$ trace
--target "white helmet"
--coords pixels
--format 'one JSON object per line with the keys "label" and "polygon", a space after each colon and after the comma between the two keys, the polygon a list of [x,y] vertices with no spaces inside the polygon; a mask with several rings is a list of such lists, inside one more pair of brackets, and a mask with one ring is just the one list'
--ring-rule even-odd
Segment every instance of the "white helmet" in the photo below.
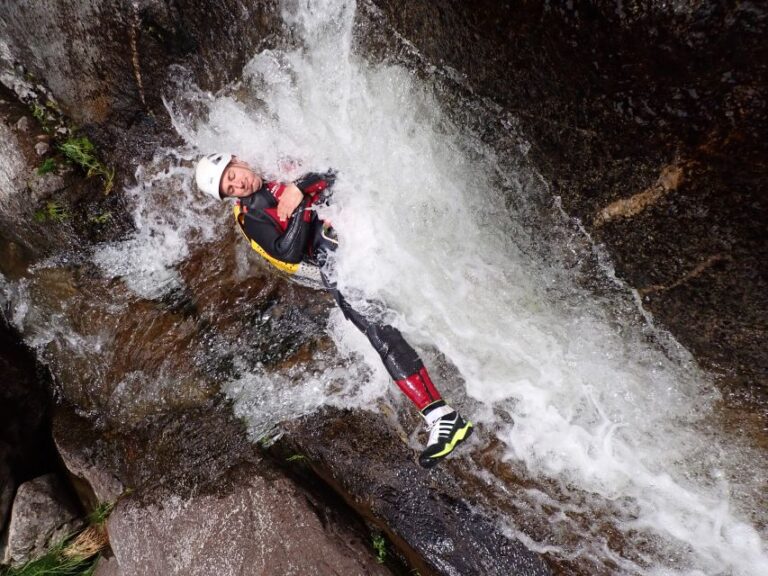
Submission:
{"label": "white helmet", "polygon": [[233,154],[219,153],[215,153],[202,157],[199,161],[196,168],[196,182],[199,189],[203,192],[217,199],[222,199],[219,188],[223,173],[233,157]]}

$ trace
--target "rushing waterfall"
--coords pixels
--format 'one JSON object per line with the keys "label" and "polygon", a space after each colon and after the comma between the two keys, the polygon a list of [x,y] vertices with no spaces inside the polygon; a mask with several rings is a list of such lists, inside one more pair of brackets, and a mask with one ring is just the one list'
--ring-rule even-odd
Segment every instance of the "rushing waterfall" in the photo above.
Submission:
{"label": "rushing waterfall", "polygon": [[[150,298],[175,284],[172,266],[186,257],[188,242],[207,242],[232,223],[227,210],[196,195],[188,168],[163,169],[169,156],[191,160],[198,152],[231,151],[269,173],[289,178],[284,159],[298,160],[303,170],[334,168],[340,172],[332,206],[324,209],[343,239],[336,264],[341,291],[388,303],[394,323],[422,350],[442,353],[462,384],[448,386],[449,394],[483,428],[468,450],[479,449],[495,438],[504,445],[503,460],[520,465],[540,485],[522,490],[468,462],[480,482],[493,485],[550,526],[546,542],[527,536],[516,517],[498,514],[505,528],[539,552],[578,563],[586,572],[606,574],[768,575],[765,498],[766,464],[744,440],[727,436],[718,423],[718,393],[706,375],[670,337],[657,330],[582,231],[557,210],[557,203],[527,161],[523,140],[511,163],[475,134],[470,117],[492,105],[467,99],[445,112],[440,95],[452,74],[425,64],[371,63],[362,49],[374,8],[347,0],[284,1],[284,18],[300,46],[261,51],[246,65],[239,83],[211,96],[179,77],[178,89],[168,100],[168,110],[188,149],[159,152],[156,166],[142,168],[134,198],[137,233],[130,241],[100,249],[94,259],[112,274],[123,275],[135,291]],[[329,326],[340,355],[353,360],[343,369],[335,364],[297,377],[303,392],[298,399],[281,394],[280,378],[257,367],[225,387],[257,435],[277,420],[303,413],[327,403],[365,407],[385,395],[397,396],[365,339],[335,311]],[[595,282],[613,285],[610,296],[585,288],[579,262],[597,261]],[[173,216],[163,212],[168,189],[181,187],[191,209]],[[396,37],[404,53],[413,50]],[[114,262],[131,262],[117,271]]]}

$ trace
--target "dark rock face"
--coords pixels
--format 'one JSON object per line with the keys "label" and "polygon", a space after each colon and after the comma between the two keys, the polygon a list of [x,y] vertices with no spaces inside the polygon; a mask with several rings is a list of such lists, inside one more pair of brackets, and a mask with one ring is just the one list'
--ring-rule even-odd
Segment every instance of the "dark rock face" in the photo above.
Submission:
{"label": "dark rock face", "polygon": [[0,15],[0,55],[0,77],[23,98],[45,86],[51,92],[62,111],[79,125],[87,127],[89,134],[101,145],[112,151],[118,150],[125,160],[126,150],[149,158],[159,143],[173,141],[162,102],[170,65],[183,62],[197,75],[196,81],[207,87],[219,86],[239,72],[256,47],[271,35],[280,24],[274,1],[249,4],[233,0],[214,2],[202,0],[123,2],[119,0],[67,0],[53,4],[23,2],[4,9]]}
{"label": "dark rock face", "polygon": [[0,453],[0,526],[5,526],[8,517],[11,509],[15,487],[12,475],[9,467],[6,461],[6,456],[7,448],[4,447]]}
{"label": "dark rock face", "polygon": [[55,457],[50,438],[49,424],[47,419],[49,399],[45,381],[38,375],[38,368],[30,351],[21,344],[17,335],[0,319],[0,534],[9,518],[10,507],[16,487],[25,481],[52,470]]}
{"label": "dark rock face", "polygon": [[376,0],[399,32],[415,44],[432,62],[457,68],[479,95],[488,96],[518,117],[532,145],[531,157],[563,201],[565,210],[582,221],[595,239],[608,247],[620,276],[639,290],[645,305],[704,365],[753,390],[768,387],[768,357],[765,353],[768,310],[766,278],[768,205],[762,192],[768,180],[768,120],[766,115],[768,76],[768,13],[757,3],[688,2],[684,3],[595,2],[588,5],[541,2],[403,2],[399,0]]}
{"label": "dark rock face", "polygon": [[[117,195],[105,196],[102,192],[102,183],[96,178],[83,178],[83,174],[66,162],[53,146],[55,134],[43,128],[38,121],[32,119],[33,109],[19,102],[15,94],[0,84],[0,273],[14,279],[24,275],[27,267],[36,259],[69,250],[75,250],[85,245],[123,234],[132,225],[119,217],[124,204]],[[43,156],[37,151],[42,143],[49,148]],[[45,170],[45,162],[51,163],[51,170]]]}

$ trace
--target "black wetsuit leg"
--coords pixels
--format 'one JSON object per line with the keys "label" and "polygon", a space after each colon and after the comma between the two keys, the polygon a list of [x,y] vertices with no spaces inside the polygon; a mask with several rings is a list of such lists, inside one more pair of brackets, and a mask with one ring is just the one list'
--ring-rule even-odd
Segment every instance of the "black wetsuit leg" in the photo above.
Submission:
{"label": "black wetsuit leg", "polygon": [[393,380],[400,381],[419,371],[424,366],[417,353],[407,342],[396,328],[387,324],[379,324],[371,321],[353,308],[339,291],[334,288],[328,288],[347,319],[351,321],[368,339],[381,358],[386,368]]}
{"label": "black wetsuit leg", "polygon": [[378,324],[353,308],[337,288],[335,283],[328,276],[328,265],[329,253],[335,250],[335,246],[328,243],[315,242],[315,246],[321,266],[321,275],[327,290],[331,293],[346,319],[350,320],[368,339],[381,358],[388,372],[395,381],[403,380],[421,369],[423,364],[417,353],[405,340],[399,330],[388,324]]}

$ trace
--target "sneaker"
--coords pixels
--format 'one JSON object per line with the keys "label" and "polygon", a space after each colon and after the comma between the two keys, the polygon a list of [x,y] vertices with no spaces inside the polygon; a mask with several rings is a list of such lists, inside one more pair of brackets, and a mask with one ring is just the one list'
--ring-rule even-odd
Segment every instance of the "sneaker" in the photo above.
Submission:
{"label": "sneaker", "polygon": [[465,420],[455,411],[446,406],[444,409],[438,409],[442,414],[436,416],[428,425],[427,429],[430,433],[426,448],[421,454],[419,458],[420,465],[426,468],[432,467],[449,454],[462,442],[466,440],[472,434],[473,426],[471,422]]}

